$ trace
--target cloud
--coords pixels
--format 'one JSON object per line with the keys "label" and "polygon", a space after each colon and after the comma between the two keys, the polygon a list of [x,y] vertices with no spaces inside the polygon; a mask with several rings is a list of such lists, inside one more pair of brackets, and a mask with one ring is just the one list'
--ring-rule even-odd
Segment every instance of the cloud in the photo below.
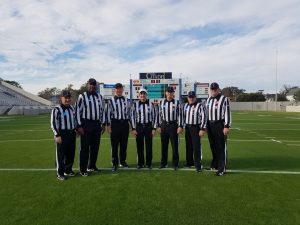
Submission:
{"label": "cloud", "polygon": [[252,91],[263,89],[272,93],[275,89],[275,53],[278,48],[278,73],[279,87],[284,84],[299,85],[300,37],[299,13],[300,5],[297,1],[208,1],[191,0],[187,1],[154,0],[150,1],[104,1],[92,0],[87,2],[82,0],[16,1],[3,0],[0,9],[0,77],[19,81],[25,89],[36,93],[46,87],[56,86],[61,88],[71,83],[78,87],[92,76],[103,82],[110,83],[121,81],[127,84],[130,73],[136,78],[139,72],[148,71],[172,71],[177,78],[181,74],[191,80],[210,82],[217,81],[223,86],[236,86]]}

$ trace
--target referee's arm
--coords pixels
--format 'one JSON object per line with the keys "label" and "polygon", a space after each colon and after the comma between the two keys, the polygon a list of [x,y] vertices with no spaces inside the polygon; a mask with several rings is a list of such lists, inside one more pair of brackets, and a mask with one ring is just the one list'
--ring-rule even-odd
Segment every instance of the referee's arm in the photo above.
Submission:
{"label": "referee's arm", "polygon": [[225,112],[224,116],[225,122],[224,127],[226,128],[230,128],[231,124],[231,117],[230,104],[229,100],[226,96],[225,105]]}
{"label": "referee's arm", "polygon": [[100,122],[104,125],[106,125],[106,107],[105,100],[103,96],[101,96],[102,102],[102,118],[99,119],[103,120]]}
{"label": "referee's arm", "polygon": [[130,118],[132,129],[133,130],[137,129],[136,128],[136,104],[135,102],[131,108],[130,113]]}
{"label": "referee's arm", "polygon": [[55,107],[52,111],[51,116],[51,127],[53,132],[56,137],[59,137],[60,136],[59,129],[58,113],[58,109],[56,108]]}
{"label": "referee's arm", "polygon": [[178,103],[178,127],[183,128],[183,112],[182,105],[179,101]]}
{"label": "referee's arm", "polygon": [[156,113],[157,109],[156,111],[155,106],[153,103],[149,103],[151,104],[151,111],[152,123],[154,131],[156,129],[158,125],[156,124],[158,123],[157,118],[157,114],[156,116],[157,112]]}
{"label": "referee's arm", "polygon": [[198,113],[200,124],[200,130],[204,130],[204,131],[206,130],[207,122],[207,116],[205,107],[201,104],[199,108],[199,113]]}
{"label": "referee's arm", "polygon": [[81,119],[82,110],[83,104],[83,95],[81,95],[83,94],[79,95],[78,99],[75,105],[75,111],[76,119],[76,123],[78,128],[82,126]]}
{"label": "referee's arm", "polygon": [[109,99],[108,102],[106,111],[105,115],[106,113],[106,123],[109,127],[111,123],[112,104],[112,99]]}

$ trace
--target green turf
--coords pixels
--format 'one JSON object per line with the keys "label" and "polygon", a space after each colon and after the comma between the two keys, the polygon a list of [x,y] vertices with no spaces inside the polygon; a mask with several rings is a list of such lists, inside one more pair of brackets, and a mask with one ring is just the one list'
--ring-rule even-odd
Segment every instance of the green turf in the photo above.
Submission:
{"label": "green turf", "polygon": [[[81,177],[77,176],[61,183],[55,179],[55,171],[6,171],[0,170],[0,224],[126,224],[229,224],[300,224],[300,175],[292,174],[227,173],[224,177],[216,177],[212,172],[205,172],[198,174],[193,171],[150,171],[146,170],[138,171],[125,171],[119,170],[116,174],[106,170],[88,177]],[[229,159],[228,164],[230,169],[234,170],[269,171],[300,171],[300,113],[248,113],[233,113],[233,126],[228,143]],[[0,168],[54,168],[55,148],[51,131],[49,127],[49,115],[28,117],[18,116],[0,117]],[[98,167],[110,167],[110,141],[106,133],[101,141]],[[130,136],[128,151],[128,162],[131,167],[136,167],[136,156],[134,138]],[[204,166],[208,167],[211,158],[207,137],[202,140],[203,146],[203,160]],[[160,164],[160,141],[157,135],[154,141],[154,154],[153,163],[156,168]],[[185,161],[184,139],[180,139],[180,164],[183,165]],[[77,168],[78,147],[75,166]]]}

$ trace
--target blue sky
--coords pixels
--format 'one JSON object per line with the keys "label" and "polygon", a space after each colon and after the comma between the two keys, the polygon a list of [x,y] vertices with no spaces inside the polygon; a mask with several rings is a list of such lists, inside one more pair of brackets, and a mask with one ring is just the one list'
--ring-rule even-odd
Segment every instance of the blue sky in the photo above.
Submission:
{"label": "blue sky", "polygon": [[78,87],[92,77],[102,82],[108,83],[121,82],[128,83],[129,74],[137,78],[139,72],[172,71],[174,77],[179,77],[179,74],[191,81],[209,82],[218,81],[221,87],[236,86],[251,91],[264,90],[270,93],[275,91],[275,53],[278,49],[278,90],[283,84],[300,85],[299,71],[300,53],[300,2],[295,0],[279,1],[247,1],[233,0],[229,1],[171,0],[134,1],[64,0],[39,1],[31,0],[16,1],[2,0],[0,6],[0,75],[3,79],[16,80],[27,90],[35,93],[47,87],[66,87],[68,83]]}

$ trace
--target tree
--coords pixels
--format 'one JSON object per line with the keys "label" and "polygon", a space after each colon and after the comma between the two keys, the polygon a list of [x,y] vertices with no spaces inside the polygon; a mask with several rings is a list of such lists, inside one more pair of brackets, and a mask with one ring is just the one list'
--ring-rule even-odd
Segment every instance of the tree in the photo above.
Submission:
{"label": "tree", "polygon": [[264,95],[260,92],[255,92],[257,93],[244,93],[237,96],[237,101],[242,102],[262,102],[266,101],[266,99]]}
{"label": "tree", "polygon": [[21,85],[17,82],[16,81],[4,80],[4,82],[8,83],[16,87],[23,89]]}
{"label": "tree", "polygon": [[299,90],[295,92],[293,96],[293,97],[297,103],[298,102],[300,101],[300,90]]}
{"label": "tree", "polygon": [[222,94],[225,96],[230,98],[230,99],[235,101],[238,95],[245,93],[245,89],[240,89],[237,87],[229,86],[231,87],[226,87],[222,89]]}
{"label": "tree", "polygon": [[277,96],[277,101],[287,101],[289,100],[285,97],[287,96],[281,93],[280,92]]}
{"label": "tree", "polygon": [[284,84],[281,90],[280,93],[281,94],[286,96],[291,89],[298,88],[298,86],[294,86],[288,85],[285,84],[285,86]]}
{"label": "tree", "polygon": [[57,87],[53,87],[51,88],[47,88],[44,90],[39,92],[38,95],[39,96],[45,99],[50,100],[51,100],[52,97],[58,96],[61,92],[61,90],[56,88]]}

